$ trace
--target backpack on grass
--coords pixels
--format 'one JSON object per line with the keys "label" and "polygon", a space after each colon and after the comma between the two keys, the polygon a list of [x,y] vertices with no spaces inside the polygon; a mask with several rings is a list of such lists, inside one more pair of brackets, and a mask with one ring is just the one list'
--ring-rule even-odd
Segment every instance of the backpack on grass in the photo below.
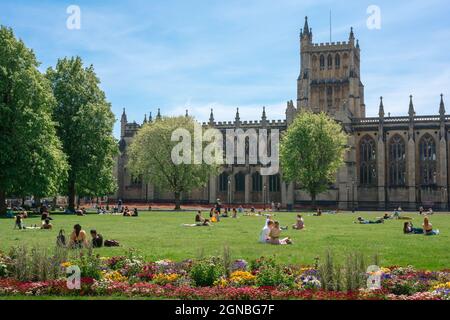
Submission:
{"label": "backpack on grass", "polygon": [[119,242],[115,240],[105,240],[104,242],[104,246],[107,247],[116,247],[120,246]]}
{"label": "backpack on grass", "polygon": [[61,229],[58,234],[56,244],[57,242],[57,246],[61,247],[65,247],[66,245],[66,240],[65,233],[63,229]]}

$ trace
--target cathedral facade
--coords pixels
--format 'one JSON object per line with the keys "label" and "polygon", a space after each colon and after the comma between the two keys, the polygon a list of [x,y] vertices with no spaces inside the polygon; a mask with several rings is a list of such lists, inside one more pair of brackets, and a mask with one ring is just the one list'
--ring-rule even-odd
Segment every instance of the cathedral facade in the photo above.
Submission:
{"label": "cathedral facade", "polygon": [[[450,117],[446,115],[443,97],[436,101],[436,115],[416,116],[412,95],[409,99],[408,115],[400,117],[385,116],[382,97],[379,106],[379,117],[367,118],[364,100],[364,88],[360,73],[360,48],[352,29],[346,42],[314,43],[312,32],[305,17],[305,24],[300,33],[300,73],[297,83],[297,99],[295,104],[292,100],[287,103],[286,119],[276,121],[267,119],[264,107],[259,120],[251,121],[241,121],[238,109],[234,122],[216,122],[212,109],[209,122],[203,124],[224,131],[228,129],[261,129],[285,131],[300,111],[305,110],[316,112],[325,112],[339,122],[349,137],[344,166],[337,173],[335,183],[325,192],[317,197],[319,206],[349,210],[356,209],[388,209],[400,206],[404,209],[414,210],[421,206],[438,210],[449,209],[449,140]],[[311,198],[300,184],[284,182],[280,174],[262,177],[259,165],[224,165],[219,176],[211,177],[207,186],[182,196],[184,202],[195,203],[214,203],[218,197],[227,205],[280,203],[285,207],[311,205]],[[138,202],[173,202],[173,194],[161,191],[150,183],[146,183],[128,173],[126,167],[127,159],[126,150],[141,126],[134,122],[129,124],[124,110],[121,120],[121,139],[119,143],[120,154],[117,159],[115,171],[118,183],[117,199]],[[156,121],[161,117],[159,109]],[[143,122],[153,121],[151,117]]]}

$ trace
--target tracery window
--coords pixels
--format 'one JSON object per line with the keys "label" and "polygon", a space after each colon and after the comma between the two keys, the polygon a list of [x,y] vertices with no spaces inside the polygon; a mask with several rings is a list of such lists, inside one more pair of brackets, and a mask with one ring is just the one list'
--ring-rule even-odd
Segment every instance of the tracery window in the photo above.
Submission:
{"label": "tracery window", "polygon": [[389,146],[389,178],[390,186],[406,186],[406,160],[405,143],[402,137],[396,134],[391,140]]}
{"label": "tracery window", "polygon": [[359,156],[360,162],[360,185],[371,186],[376,185],[376,179],[377,175],[376,168],[376,145],[374,139],[369,136],[365,136],[360,143],[360,158]]}

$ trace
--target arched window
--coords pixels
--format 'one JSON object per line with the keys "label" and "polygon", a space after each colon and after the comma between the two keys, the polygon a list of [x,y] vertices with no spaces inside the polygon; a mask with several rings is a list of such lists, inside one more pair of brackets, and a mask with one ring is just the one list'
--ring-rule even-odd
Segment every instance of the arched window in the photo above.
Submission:
{"label": "arched window", "polygon": [[252,176],[252,189],[255,193],[256,192],[262,191],[262,177],[259,172],[255,172]]}
{"label": "arched window", "polygon": [[332,54],[328,55],[327,59],[327,63],[328,69],[332,69],[333,59],[331,55]]}
{"label": "arched window", "polygon": [[335,59],[335,69],[339,69],[340,67],[340,55],[338,54],[336,54]]}
{"label": "arched window", "polygon": [[279,192],[280,190],[280,177],[278,174],[276,175],[269,176],[269,191],[272,192]]}
{"label": "arched window", "polygon": [[377,174],[376,169],[376,145],[374,140],[369,136],[365,136],[360,143],[360,185],[371,186],[376,185],[376,178]]}
{"label": "arched window", "polygon": [[219,191],[222,192],[227,192],[228,190],[228,181],[229,175],[225,172],[223,172],[223,173],[219,175]]}
{"label": "arched window", "polygon": [[333,101],[333,89],[330,85],[330,87],[327,87],[326,92],[327,101],[327,105],[328,107],[332,107]]}
{"label": "arched window", "polygon": [[245,175],[241,172],[240,172],[235,175],[235,191],[238,192],[244,192],[245,190]]}
{"label": "arched window", "polygon": [[436,173],[437,164],[436,143],[432,136],[427,134],[421,138],[419,145],[421,181],[421,185],[427,186],[436,185],[437,181],[437,171]]}
{"label": "arched window", "polygon": [[389,181],[391,186],[406,186],[406,159],[405,144],[403,139],[400,135],[395,135],[391,140],[389,146]]}
{"label": "arched window", "polygon": [[322,54],[320,57],[320,69],[323,70],[325,69],[325,58]]}

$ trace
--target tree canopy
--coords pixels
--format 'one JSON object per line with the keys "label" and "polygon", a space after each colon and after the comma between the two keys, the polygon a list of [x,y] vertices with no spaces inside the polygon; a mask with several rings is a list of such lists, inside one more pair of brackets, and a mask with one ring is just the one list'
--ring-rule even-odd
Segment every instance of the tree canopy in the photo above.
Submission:
{"label": "tree canopy", "polygon": [[[172,158],[172,150],[180,143],[176,141],[171,141],[172,133],[179,128],[183,128],[187,130],[192,137],[194,137],[194,127],[196,123],[192,117],[164,117],[160,120],[148,123],[143,126],[136,135],[127,152],[128,160],[128,167],[132,175],[142,177],[143,181],[150,182],[162,190],[173,192],[175,197],[175,209],[180,209],[180,200],[181,194],[206,185],[210,176],[218,174],[218,169],[216,164],[208,164],[203,161],[198,164],[189,164],[187,163],[175,164]],[[190,157],[194,159],[194,139],[192,138],[189,142]]]}
{"label": "tree canopy", "polygon": [[0,31],[0,171],[0,212],[6,211],[5,200],[6,196],[17,196],[34,195],[39,197],[56,195],[61,184],[65,179],[67,167],[66,158],[62,151],[61,141],[56,137],[55,125],[52,119],[52,113],[55,106],[55,102],[49,82],[37,69],[39,65],[32,50],[28,49],[21,40],[16,39],[11,29],[1,26]]}
{"label": "tree canopy", "polygon": [[53,117],[57,124],[57,134],[62,142],[64,151],[67,156],[69,166],[67,183],[61,192],[69,197],[69,210],[73,210],[75,206],[75,195],[86,196],[101,196],[113,193],[116,187],[116,182],[113,176],[114,157],[118,150],[117,143],[113,136],[114,115],[111,110],[111,105],[107,102],[105,94],[99,87],[100,82],[95,73],[92,65],[84,68],[82,60],[78,57],[60,59],[54,69],[50,67],[47,71],[47,77],[50,81],[56,101],[56,106],[53,112]]}
{"label": "tree canopy", "polygon": [[327,190],[329,184],[335,182],[335,176],[338,170],[343,164],[346,149],[347,137],[343,131],[341,125],[337,123],[324,113],[316,114],[308,112],[302,112],[294,120],[283,137],[280,148],[280,155],[283,175],[286,180],[300,183],[310,194],[314,205],[317,195]]}

